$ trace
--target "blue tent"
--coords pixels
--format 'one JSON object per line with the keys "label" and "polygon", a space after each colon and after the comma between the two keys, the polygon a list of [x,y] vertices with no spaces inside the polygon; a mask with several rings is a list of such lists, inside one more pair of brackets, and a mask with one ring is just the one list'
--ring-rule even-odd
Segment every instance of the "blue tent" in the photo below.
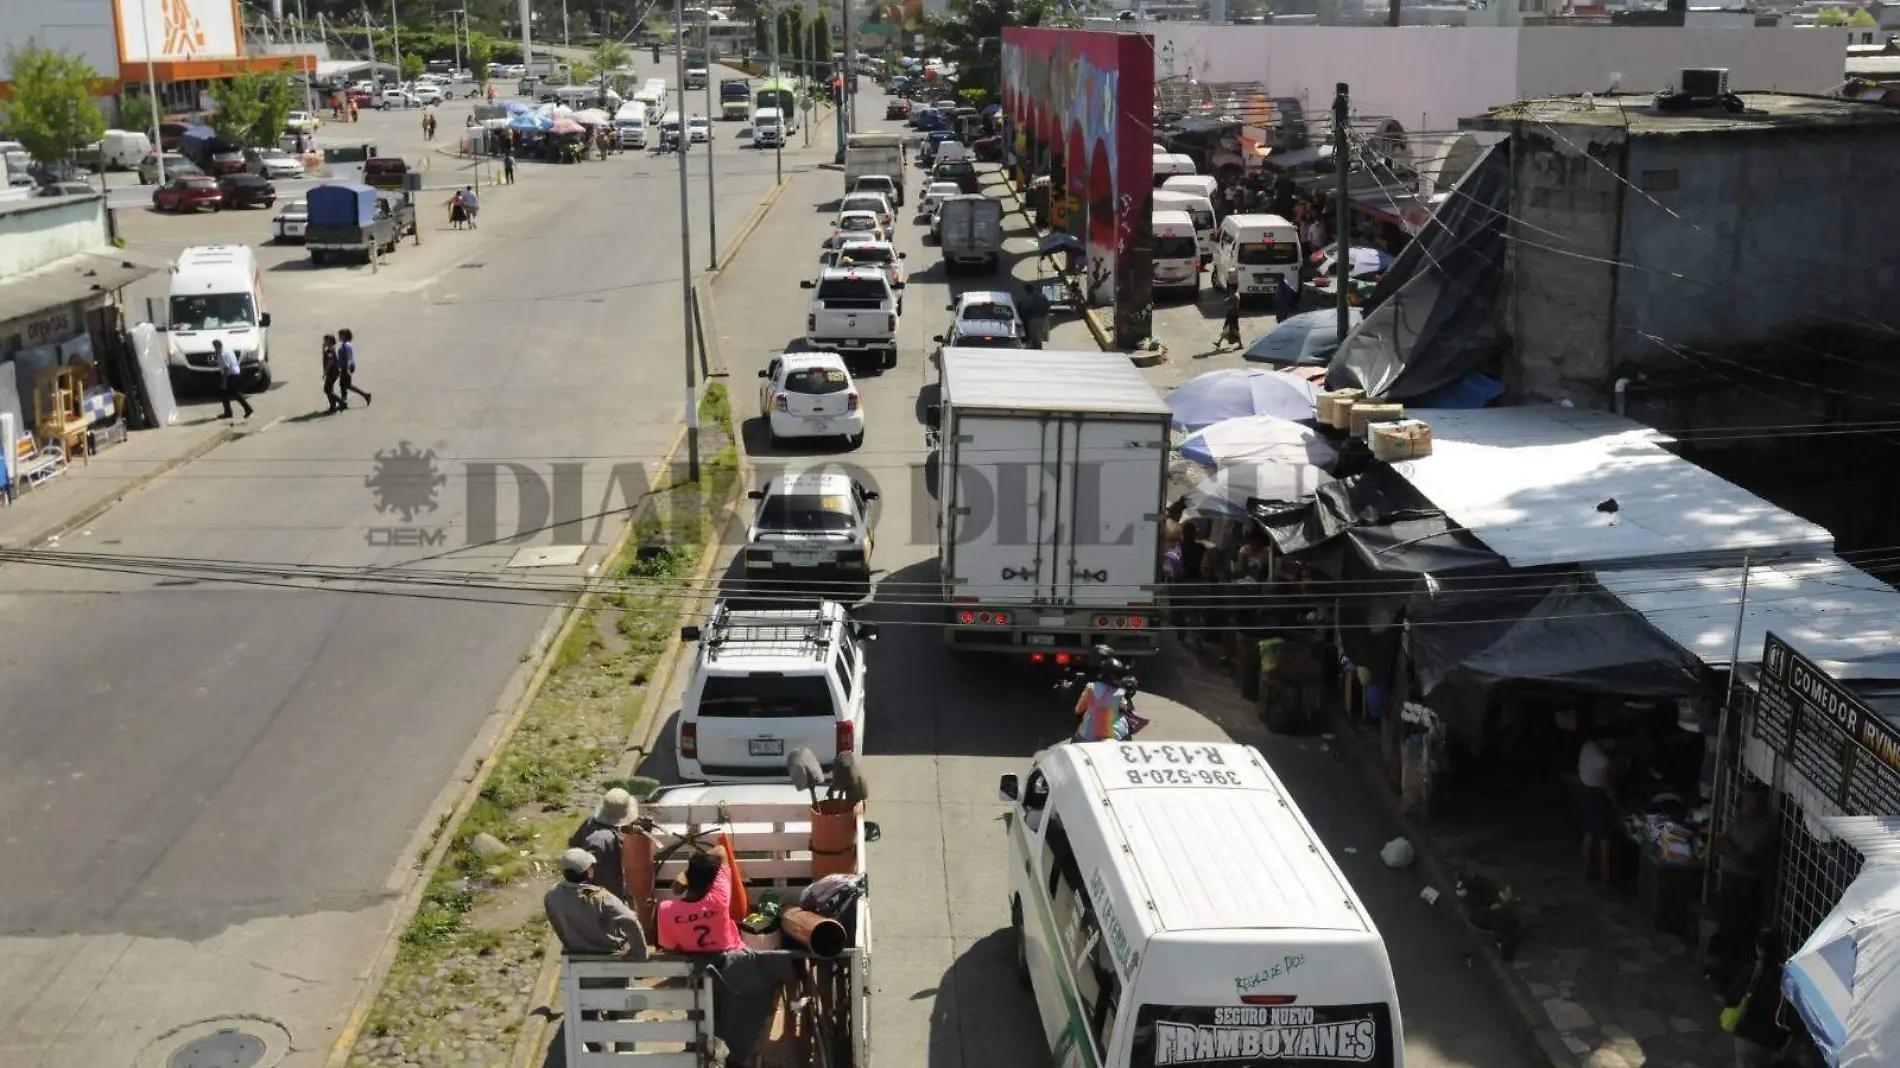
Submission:
{"label": "blue tent", "polygon": [[513,130],[535,132],[543,132],[551,128],[553,120],[544,115],[531,113],[522,113],[513,116],[508,122],[508,127]]}

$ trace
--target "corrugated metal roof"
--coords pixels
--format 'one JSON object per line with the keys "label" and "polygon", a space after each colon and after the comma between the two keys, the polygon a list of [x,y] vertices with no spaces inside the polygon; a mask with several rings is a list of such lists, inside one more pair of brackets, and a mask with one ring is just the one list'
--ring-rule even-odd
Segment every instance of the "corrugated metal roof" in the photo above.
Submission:
{"label": "corrugated metal roof", "polygon": [[[1811,560],[1779,562],[1750,568],[1739,655],[1744,664],[1760,662],[1766,633],[1773,632],[1838,679],[1900,679],[1900,592],[1834,556]],[[1683,648],[1710,665],[1729,665],[1734,645],[1738,605],[1742,600],[1742,568],[1736,567],[1688,569],[1654,569],[1596,572],[1597,582]]]}
{"label": "corrugated metal roof", "polygon": [[1731,484],[1662,447],[1666,436],[1613,413],[1551,406],[1531,406],[1468,410],[1423,410],[1407,413],[1431,425],[1433,455],[1391,466],[1458,524],[1469,530],[1514,567],[1578,564],[1610,567],[1739,565],[1745,552],[1756,559],[1820,557],[1834,551],[1832,533]]}
{"label": "corrugated metal roof", "polygon": [[944,349],[941,358],[944,395],[959,407],[1012,408],[1028,405],[1060,411],[1152,414],[1164,419],[1172,418],[1168,408],[1126,355],[1088,351]]}
{"label": "corrugated metal roof", "polygon": [[1155,915],[1164,930],[1256,928],[1368,931],[1372,928],[1324,848],[1276,783],[1273,789],[1201,788],[1149,788],[1113,792],[1111,809],[1145,883]]}
{"label": "corrugated metal roof", "polygon": [[165,270],[164,266],[144,261],[137,256],[109,247],[65,257],[45,266],[0,281],[0,322],[25,317],[94,297],[112,293],[144,277]]}

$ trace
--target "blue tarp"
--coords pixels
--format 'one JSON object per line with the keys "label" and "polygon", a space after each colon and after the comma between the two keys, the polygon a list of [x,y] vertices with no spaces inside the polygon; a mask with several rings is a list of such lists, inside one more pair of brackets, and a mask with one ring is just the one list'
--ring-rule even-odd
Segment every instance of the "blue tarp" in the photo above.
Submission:
{"label": "blue tarp", "polygon": [[[1339,345],[1336,308],[1325,308],[1293,315],[1250,344],[1243,354],[1246,360],[1280,365],[1323,366],[1328,364]],[[1363,316],[1360,308],[1352,306],[1349,310],[1349,324],[1356,325]]]}
{"label": "blue tarp", "polygon": [[552,127],[553,120],[544,114],[532,113],[523,113],[512,116],[508,123],[508,127],[513,130],[526,131],[546,131]]}
{"label": "blue tarp", "polygon": [[308,223],[313,226],[361,226],[373,219],[378,192],[375,188],[359,183],[324,183],[309,190],[306,196]]}

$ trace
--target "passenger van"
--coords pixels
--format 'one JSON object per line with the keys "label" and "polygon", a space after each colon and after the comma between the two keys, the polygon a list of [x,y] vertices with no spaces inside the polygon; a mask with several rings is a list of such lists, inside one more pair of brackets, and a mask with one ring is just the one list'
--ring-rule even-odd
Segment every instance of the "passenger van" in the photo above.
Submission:
{"label": "passenger van", "polygon": [[1236,283],[1243,295],[1271,295],[1282,281],[1297,289],[1300,280],[1301,250],[1297,228],[1281,216],[1265,214],[1228,215],[1221,223],[1213,263],[1213,283],[1222,290]]}
{"label": "passenger van", "polygon": [[1188,214],[1193,223],[1202,264],[1210,263],[1216,246],[1217,236],[1216,217],[1212,200],[1207,196],[1194,193],[1182,192],[1165,187],[1153,193],[1153,211],[1182,211]]}
{"label": "passenger van", "polygon": [[271,383],[268,342],[271,322],[259,268],[251,247],[244,245],[193,246],[182,250],[171,270],[168,302],[167,363],[177,382],[216,387],[220,370],[213,342],[238,353],[244,387],[261,390]]}
{"label": "passenger van", "polygon": [[1198,297],[1201,287],[1199,246],[1192,218],[1185,211],[1165,210],[1158,205],[1151,213],[1151,225],[1154,241],[1152,260],[1152,287],[1155,291],[1188,289]]}
{"label": "passenger van", "polygon": [[644,105],[636,101],[622,106],[613,118],[620,148],[646,148],[648,119]]}
{"label": "passenger van", "polygon": [[1161,188],[1169,178],[1186,175],[1190,176],[1196,174],[1196,166],[1191,157],[1180,154],[1164,154],[1153,156],[1154,188]]}
{"label": "passenger van", "polygon": [[1207,175],[1187,174],[1170,176],[1162,184],[1161,189],[1197,194],[1212,201],[1219,193],[1219,184],[1217,178]]}
{"label": "passenger van", "polygon": [[1404,1046],[1396,987],[1383,938],[1337,865],[1258,750],[1234,743],[1064,743],[1037,755],[1025,782],[1006,774],[1001,781],[1011,876],[1009,914],[1056,1068],[1281,1065],[1297,1068],[1344,1064],[1402,1068]]}

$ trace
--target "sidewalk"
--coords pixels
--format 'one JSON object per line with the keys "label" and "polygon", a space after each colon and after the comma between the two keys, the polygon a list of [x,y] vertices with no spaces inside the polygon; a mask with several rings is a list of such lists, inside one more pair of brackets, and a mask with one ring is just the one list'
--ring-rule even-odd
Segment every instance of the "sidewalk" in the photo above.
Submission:
{"label": "sidewalk", "polygon": [[12,549],[44,547],[44,543],[98,517],[124,497],[171,470],[186,464],[239,435],[241,429],[216,418],[131,433],[124,442],[87,461],[72,464],[48,482],[22,490],[10,506],[0,507],[0,547]]}

